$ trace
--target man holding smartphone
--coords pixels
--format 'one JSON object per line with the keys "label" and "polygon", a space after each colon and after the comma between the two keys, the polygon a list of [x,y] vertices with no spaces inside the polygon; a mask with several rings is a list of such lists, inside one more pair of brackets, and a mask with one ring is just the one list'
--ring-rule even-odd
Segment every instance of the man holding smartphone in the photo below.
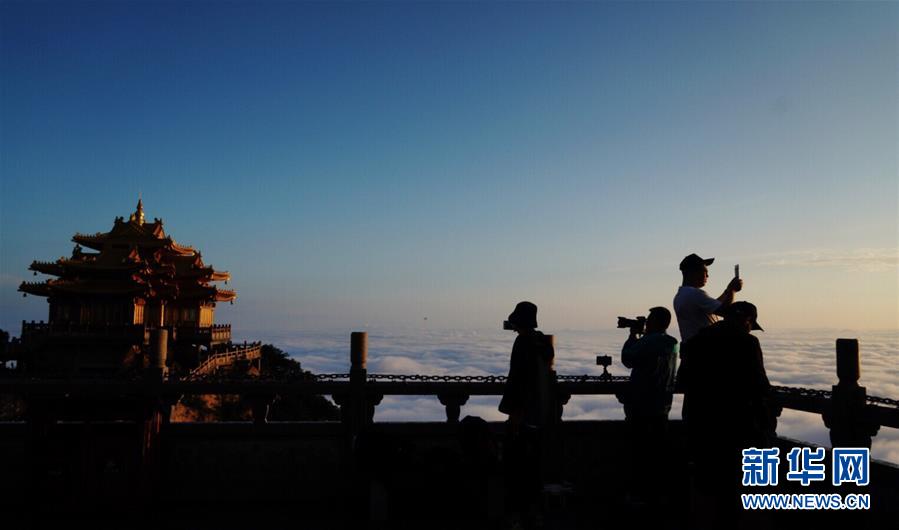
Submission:
{"label": "man holding smartphone", "polygon": [[735,269],[736,275],[729,283],[726,289],[717,299],[710,296],[702,289],[708,281],[708,266],[714,262],[714,258],[704,259],[694,253],[685,257],[679,265],[683,278],[682,284],[674,298],[673,305],[678,322],[682,343],[695,335],[702,329],[716,322],[725,309],[734,302],[735,294],[742,289],[743,281],[738,276],[738,269]]}

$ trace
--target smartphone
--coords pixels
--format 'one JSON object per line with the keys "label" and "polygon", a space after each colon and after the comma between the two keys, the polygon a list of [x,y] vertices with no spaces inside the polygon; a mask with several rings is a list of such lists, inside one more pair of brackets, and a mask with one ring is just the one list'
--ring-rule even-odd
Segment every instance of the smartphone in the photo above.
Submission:
{"label": "smartphone", "polygon": [[738,279],[739,279],[740,275],[739,274],[739,264],[736,264],[734,268],[734,277]]}

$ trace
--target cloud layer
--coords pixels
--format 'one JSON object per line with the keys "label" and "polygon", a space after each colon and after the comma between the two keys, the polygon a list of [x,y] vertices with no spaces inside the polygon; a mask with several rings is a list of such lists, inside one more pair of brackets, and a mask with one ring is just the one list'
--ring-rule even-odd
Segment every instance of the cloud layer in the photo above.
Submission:
{"label": "cloud layer", "polygon": [[760,265],[779,267],[823,267],[838,268],[853,272],[881,272],[899,269],[899,248],[863,248],[850,251],[814,250],[806,250],[783,254],[776,259],[764,261]]}
{"label": "cloud layer", "polygon": [[[829,390],[836,383],[835,362],[835,339],[842,337],[859,338],[862,363],[861,385],[867,387],[868,395],[899,398],[899,368],[894,359],[899,347],[899,331],[880,332],[843,330],[815,331],[775,331],[758,334],[763,348],[766,368],[772,384]],[[506,375],[514,333],[495,330],[480,331],[434,330],[421,328],[397,331],[373,330],[369,332],[368,371],[374,373],[452,375]],[[556,336],[556,369],[559,374],[576,375],[599,375],[603,370],[595,364],[595,355],[610,354],[614,361],[609,371],[616,375],[627,375],[628,371],[620,364],[620,348],[626,334],[620,330],[591,332],[566,331]],[[240,337],[274,343],[300,361],[303,367],[317,373],[346,373],[349,368],[349,333],[304,333]],[[376,410],[376,421],[439,421],[445,419],[445,409],[434,396],[386,396]],[[779,421],[778,433],[784,436],[829,445],[828,433],[820,416],[786,409]],[[622,419],[624,412],[614,396],[574,396],[565,408],[564,419]],[[899,463],[899,429],[882,428],[874,440],[874,457]],[[461,415],[475,415],[490,420],[502,420],[506,417],[497,410],[498,397],[472,396],[462,410]],[[680,399],[676,398],[671,418],[680,418]]]}

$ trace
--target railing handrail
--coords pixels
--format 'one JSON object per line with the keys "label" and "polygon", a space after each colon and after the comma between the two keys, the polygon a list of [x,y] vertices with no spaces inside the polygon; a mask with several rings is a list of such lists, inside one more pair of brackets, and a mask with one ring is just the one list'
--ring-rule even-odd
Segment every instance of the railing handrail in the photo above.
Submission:
{"label": "railing handrail", "polygon": [[[145,396],[220,394],[263,395],[298,394],[332,395],[348,392],[353,388],[347,374],[323,374],[320,379],[310,375],[308,379],[280,380],[253,379],[241,380],[207,380],[190,378],[160,382],[137,380],[83,379],[28,379],[12,378],[0,379],[0,389],[8,393],[29,395],[118,395]],[[498,396],[504,392],[505,376],[490,376],[494,381],[388,381],[378,380],[388,374],[369,374],[364,386],[365,393],[381,395],[430,395]],[[779,386],[773,387],[771,395],[776,405],[788,409],[820,414],[825,412],[831,399],[830,392],[812,389]],[[622,392],[628,384],[628,377],[616,377],[610,380],[600,380],[595,376],[562,376],[563,380],[557,383],[558,391],[573,395],[614,395]],[[867,419],[883,426],[899,428],[899,407],[876,402],[889,400],[871,395],[871,402],[866,403],[863,409]],[[208,358],[227,358],[256,349],[253,345],[238,350],[220,353]],[[446,376],[426,376],[435,379]]]}
{"label": "railing handrail", "polygon": [[173,325],[180,330],[182,329],[195,330],[205,331],[214,330],[231,330],[231,324],[214,324],[203,326],[198,323],[177,323]]}
{"label": "railing handrail", "polygon": [[[70,385],[66,393],[86,393],[96,395],[114,388],[120,393],[151,397],[191,394],[244,394],[254,399],[254,421],[264,423],[268,408],[266,401],[285,394],[329,394],[341,408],[342,421],[347,424],[351,432],[358,432],[373,421],[375,408],[386,395],[435,395],[446,408],[448,422],[458,422],[461,407],[473,395],[501,395],[506,382],[504,376],[447,376],[367,374],[367,333],[353,332],[350,343],[350,370],[348,374],[323,374],[316,376],[300,370],[287,370],[273,375],[279,379],[235,379],[216,380],[209,377],[209,368],[253,353],[255,359],[261,356],[261,342],[213,354],[181,380],[166,380],[157,373],[137,384],[133,381],[110,383],[106,380],[87,385],[80,381],[51,382],[39,380],[9,385],[0,379],[0,391],[38,395],[59,394],[63,385]],[[792,387],[771,387],[772,414],[778,417],[784,408],[821,414],[834,444],[849,447],[869,447],[880,426],[899,428],[899,400],[867,396],[865,388],[858,385],[860,370],[857,339],[838,339],[836,343],[838,384],[830,391]],[[556,379],[553,413],[558,421],[562,420],[564,407],[574,394],[593,395],[612,394],[619,398],[626,390],[629,377],[611,376],[605,369],[600,376],[560,376],[552,372]]]}
{"label": "railing handrail", "polygon": [[205,373],[212,367],[217,367],[221,364],[227,364],[225,361],[229,363],[234,360],[251,360],[259,357],[256,353],[261,353],[261,341],[255,343],[245,344],[241,347],[234,349],[230,349],[223,352],[218,352],[208,357],[196,367],[189,372],[189,379]]}

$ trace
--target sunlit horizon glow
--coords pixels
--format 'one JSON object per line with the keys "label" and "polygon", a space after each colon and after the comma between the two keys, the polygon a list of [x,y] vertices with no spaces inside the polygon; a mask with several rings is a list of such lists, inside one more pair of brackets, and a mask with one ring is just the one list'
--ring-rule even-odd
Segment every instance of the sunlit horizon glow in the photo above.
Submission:
{"label": "sunlit horizon glow", "polygon": [[220,306],[215,319],[249,331],[392,328],[483,329],[497,327],[520,299],[537,302],[542,329],[611,329],[617,316],[643,314],[654,305],[670,306],[681,277],[676,265],[687,253],[716,258],[706,290],[717,297],[739,263],[746,286],[738,298],[755,302],[766,329],[899,330],[899,70],[899,3],[757,3],[387,4],[6,2],[0,8],[0,328],[18,336],[21,320],[47,319],[47,301],[16,292],[32,263],[71,254],[73,233],[108,231],[115,217],[131,213],[140,192],[148,218],[160,217],[175,240],[199,249],[207,263],[231,273],[238,298],[234,306]]}

